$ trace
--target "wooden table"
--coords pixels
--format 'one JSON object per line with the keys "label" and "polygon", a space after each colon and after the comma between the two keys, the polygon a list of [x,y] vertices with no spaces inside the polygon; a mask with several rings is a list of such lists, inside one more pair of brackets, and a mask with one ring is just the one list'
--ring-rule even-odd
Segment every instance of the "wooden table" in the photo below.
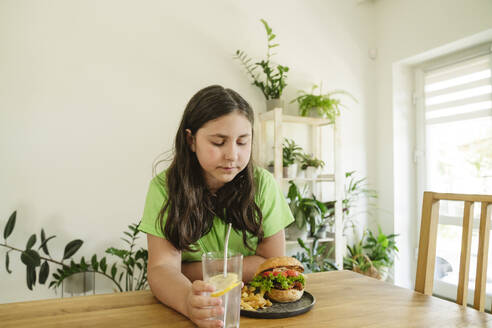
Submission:
{"label": "wooden table", "polygon": [[[281,319],[256,319],[241,317],[240,327],[304,327],[308,328],[321,327],[445,327],[492,327],[492,316],[457,304],[421,294],[348,271],[334,271],[307,275],[307,290],[315,296],[316,303],[312,310],[296,317]],[[0,305],[0,327],[103,327],[107,328],[120,327],[193,327],[192,321],[158,302],[149,291],[132,292],[6,304]]]}

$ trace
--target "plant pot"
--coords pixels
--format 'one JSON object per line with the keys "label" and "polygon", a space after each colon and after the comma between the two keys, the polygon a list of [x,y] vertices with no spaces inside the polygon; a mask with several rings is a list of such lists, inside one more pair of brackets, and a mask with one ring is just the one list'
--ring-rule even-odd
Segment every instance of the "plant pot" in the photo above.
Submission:
{"label": "plant pot", "polygon": [[323,225],[319,227],[318,230],[315,235],[316,238],[322,239],[326,238],[327,230],[327,225]]}
{"label": "plant pot", "polygon": [[305,173],[306,178],[311,179],[316,179],[318,177],[319,173],[319,169],[312,166],[310,166],[306,168]]}
{"label": "plant pot", "polygon": [[81,273],[76,273],[68,277],[64,281],[64,287],[63,285],[64,292],[72,294],[80,294],[88,292],[94,289],[94,275],[91,273],[83,272]]}
{"label": "plant pot", "polygon": [[284,108],[284,101],[281,99],[269,99],[267,100],[266,101],[267,111],[274,110],[272,109],[279,108]]}
{"label": "plant pot", "polygon": [[320,116],[318,111],[318,107],[314,107],[309,110],[308,118],[309,117],[318,118],[322,118],[324,117]]}
{"label": "plant pot", "polygon": [[298,164],[292,164],[287,167],[283,167],[283,177],[286,178],[292,179],[296,178],[297,174]]}
{"label": "plant pot", "polygon": [[303,240],[307,240],[308,232],[306,228],[302,229],[303,230],[299,229],[295,223],[294,223],[284,229],[285,233],[286,240],[292,240],[296,241],[299,238]]}

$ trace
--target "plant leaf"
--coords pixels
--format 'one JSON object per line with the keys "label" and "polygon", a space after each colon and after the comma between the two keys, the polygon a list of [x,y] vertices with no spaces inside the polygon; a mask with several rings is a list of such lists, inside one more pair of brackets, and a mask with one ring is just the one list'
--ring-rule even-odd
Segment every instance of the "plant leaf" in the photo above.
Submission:
{"label": "plant leaf", "polygon": [[5,261],[6,265],[6,270],[10,275],[12,272],[9,268],[9,263],[10,261],[9,256],[9,252],[11,251],[7,251],[6,256],[6,261],[5,259],[6,263]]}
{"label": "plant leaf", "polygon": [[4,239],[7,239],[11,234],[15,226],[16,218],[16,211],[14,211],[11,215],[5,227],[4,232]]}
{"label": "plant leaf", "polygon": [[111,268],[111,275],[113,279],[114,279],[117,272],[116,263],[113,263],[112,267]]}
{"label": "plant leaf", "polygon": [[120,249],[118,249],[111,247],[106,250],[106,253],[117,256],[123,259],[129,254],[129,251]]}
{"label": "plant leaf", "polygon": [[63,260],[67,259],[71,257],[79,250],[83,243],[83,241],[79,239],[77,239],[72,241],[67,244],[64,251]]}
{"label": "plant leaf", "polygon": [[39,274],[39,283],[41,284],[45,284],[46,281],[49,274],[49,265],[47,261],[45,261],[41,266]]}
{"label": "plant leaf", "polygon": [[98,268],[99,264],[98,266],[97,256],[95,253],[91,259],[91,261],[92,267],[94,271],[98,271]]}
{"label": "plant leaf", "polygon": [[21,256],[21,260],[26,266],[30,266],[35,267],[40,265],[40,258],[39,254],[35,251],[31,249],[22,252]]}
{"label": "plant leaf", "polygon": [[53,236],[48,237],[50,238],[45,239],[39,247],[38,249],[42,249],[45,254],[49,256],[50,256],[47,246],[48,241],[56,237],[55,235]]}
{"label": "plant leaf", "polygon": [[35,244],[36,240],[36,235],[34,234],[32,234],[29,239],[26,245],[26,250],[31,249],[34,244]]}
{"label": "plant leaf", "polygon": [[130,245],[133,244],[131,242],[124,238],[119,238],[121,239]]}
{"label": "plant leaf", "polygon": [[124,272],[121,272],[119,277],[118,282],[121,282],[121,280],[123,276]]}
{"label": "plant leaf", "polygon": [[35,268],[36,267],[28,265],[30,266],[26,266],[26,280],[28,289],[32,290],[35,285],[36,281],[36,275]]}
{"label": "plant leaf", "polygon": [[104,256],[103,258],[100,262],[99,264],[100,266],[101,271],[104,273],[105,273],[107,268],[106,259]]}

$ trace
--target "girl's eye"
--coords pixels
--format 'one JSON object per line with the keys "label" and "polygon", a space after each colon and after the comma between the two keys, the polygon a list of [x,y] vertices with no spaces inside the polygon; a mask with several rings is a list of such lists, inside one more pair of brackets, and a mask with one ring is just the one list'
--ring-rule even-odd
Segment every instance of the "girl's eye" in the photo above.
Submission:
{"label": "girl's eye", "polygon": [[237,144],[243,146],[243,145],[247,145],[247,142],[237,142]]}
{"label": "girl's eye", "polygon": [[220,146],[224,145],[224,142],[219,143],[217,142],[212,142],[212,144],[216,146]]}

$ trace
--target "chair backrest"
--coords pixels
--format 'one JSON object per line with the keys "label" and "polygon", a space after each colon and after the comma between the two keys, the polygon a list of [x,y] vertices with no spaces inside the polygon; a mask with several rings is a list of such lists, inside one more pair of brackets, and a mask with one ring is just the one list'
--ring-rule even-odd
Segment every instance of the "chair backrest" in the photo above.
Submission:
{"label": "chair backrest", "polygon": [[432,295],[434,274],[434,269],[436,258],[436,245],[439,211],[439,200],[464,201],[463,229],[462,233],[459,278],[456,303],[466,306],[467,302],[467,298],[473,222],[473,204],[477,202],[481,203],[481,211],[479,231],[479,238],[474,301],[473,307],[478,310],[483,312],[485,303],[485,291],[487,276],[487,265],[489,242],[490,223],[492,208],[492,195],[479,195],[424,192],[417,267],[415,291],[428,295]]}

